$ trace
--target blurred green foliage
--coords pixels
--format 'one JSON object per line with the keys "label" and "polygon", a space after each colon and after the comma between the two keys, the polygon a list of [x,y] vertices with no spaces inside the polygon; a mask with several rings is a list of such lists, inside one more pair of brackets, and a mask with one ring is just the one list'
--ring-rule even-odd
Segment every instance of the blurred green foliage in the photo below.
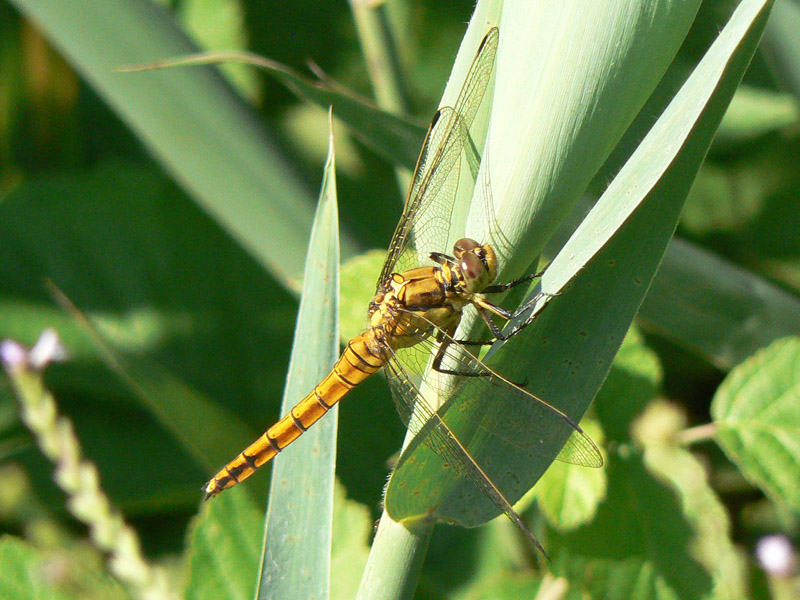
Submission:
{"label": "blurred green foliage", "polygon": [[[45,326],[56,326],[73,359],[48,369],[45,381],[74,425],[87,456],[98,465],[104,489],[141,534],[147,555],[181,567],[190,521],[197,514],[201,486],[228,449],[247,442],[276,418],[294,329],[297,299],[177,186],[128,129],[36,29],[9,4],[0,0],[0,335],[31,345]],[[639,452],[631,424],[673,422],[651,409],[656,398],[667,396],[678,424],[668,437],[711,420],[711,401],[727,367],[655,326],[646,314],[643,335],[625,346],[597,402],[596,416],[610,445],[609,492],[593,523],[573,531],[562,531],[557,520],[541,528],[547,541],[563,544],[555,564],[566,578],[584,565],[570,561],[573,548],[589,545],[612,556],[641,551],[641,531],[624,517],[645,503],[652,528],[646,530],[666,546],[665,557],[681,554],[672,548],[695,544],[735,562],[733,546],[750,549],[760,536],[777,531],[800,540],[800,505],[781,502],[780,485],[757,487],[770,465],[750,465],[759,475],[750,481],[736,468],[741,457],[706,443],[665,456],[660,449]],[[767,56],[756,56],[686,204],[678,235],[711,253],[796,297],[800,292],[800,103],[797,96],[780,88]],[[200,44],[240,45],[303,72],[308,58],[343,85],[369,97],[370,88],[346,3],[185,0],[167,3]],[[52,481],[52,470],[16,417],[16,401],[4,377],[0,379],[0,443],[3,483],[0,493],[0,532],[13,535],[0,548],[4,565],[23,563],[36,547],[52,551],[84,542]],[[371,517],[376,516],[389,461],[400,446],[403,430],[379,377],[360,386],[341,408],[337,474],[351,501],[335,518],[343,533],[334,560],[351,551],[360,561]],[[438,527],[418,593],[420,598],[515,597],[550,584],[531,579],[514,551],[516,541],[503,521],[477,531]],[[473,2],[428,2],[399,2],[393,10],[414,113],[424,121],[434,111]],[[400,213],[404,192],[398,189],[391,168],[363,145],[336,133],[341,227],[364,249],[386,247]],[[300,102],[275,80],[240,70],[230,76],[239,93],[251,102],[291,167],[310,191],[319,187],[327,140],[326,111]],[[215,439],[212,449],[191,450],[157,413],[158,394],[167,390],[197,418],[196,427]],[[91,321],[140,380],[137,386],[107,367],[108,353],[55,302],[44,281],[51,280]],[[731,2],[706,2],[677,61],[691,67],[729,14]],[[697,597],[712,587],[702,559],[678,564],[674,587],[681,597]],[[357,327],[354,307],[364,306],[363,278],[343,274],[343,327],[351,334]],[[255,524],[270,475],[261,472],[235,502]],[[200,521],[191,543],[241,544],[240,531],[227,543],[218,522]],[[684,529],[662,530],[658,518],[681,510],[688,515]],[[697,494],[680,498],[671,482],[682,480],[702,486]],[[792,354],[794,379],[783,370],[788,392],[797,401],[797,361]],[[256,565],[260,531],[251,532],[256,541],[240,560]],[[767,593],[763,574],[748,584],[753,597]],[[81,567],[101,572],[99,558],[87,550]],[[222,504],[207,508],[202,518],[225,521]],[[637,557],[628,563],[629,574],[647,579]],[[796,432],[797,411],[785,409],[789,433]],[[599,189],[614,172],[613,161],[594,183]],[[70,580],[63,597],[79,597],[82,589]],[[715,531],[699,527],[703,515],[713,514]],[[632,491],[614,487],[614,480],[638,483]],[[784,467],[790,475],[798,470],[796,453]],[[217,418],[202,420],[207,406],[219,411]],[[712,473],[705,483],[700,461]],[[114,588],[103,576],[98,589]],[[618,597],[635,597],[622,587]],[[9,576],[0,572],[0,588]]]}

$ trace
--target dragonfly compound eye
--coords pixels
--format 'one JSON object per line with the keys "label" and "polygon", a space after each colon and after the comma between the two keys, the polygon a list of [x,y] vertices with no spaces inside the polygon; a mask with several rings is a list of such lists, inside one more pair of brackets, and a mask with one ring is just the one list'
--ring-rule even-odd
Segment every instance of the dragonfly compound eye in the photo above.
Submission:
{"label": "dragonfly compound eye", "polygon": [[472,251],[480,246],[477,241],[470,238],[460,238],[454,245],[453,251],[456,258],[461,258],[464,254]]}
{"label": "dragonfly compound eye", "polygon": [[477,254],[471,252],[462,255],[460,262],[460,267],[466,283],[469,292],[477,293],[484,289],[489,283],[489,274],[484,263]]}

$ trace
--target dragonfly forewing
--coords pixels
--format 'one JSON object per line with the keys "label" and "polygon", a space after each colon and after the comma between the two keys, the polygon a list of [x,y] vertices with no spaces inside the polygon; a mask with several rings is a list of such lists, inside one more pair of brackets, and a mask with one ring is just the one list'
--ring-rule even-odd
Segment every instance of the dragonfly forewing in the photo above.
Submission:
{"label": "dragonfly forewing", "polygon": [[487,33],[468,72],[463,86],[453,106],[440,109],[435,116],[426,136],[403,212],[390,244],[388,255],[378,282],[379,288],[391,273],[404,271],[417,266],[425,260],[429,251],[447,249],[454,203],[461,176],[460,169],[464,150],[474,148],[469,137],[471,127],[485,96],[492,74],[499,41],[499,31],[495,28]]}

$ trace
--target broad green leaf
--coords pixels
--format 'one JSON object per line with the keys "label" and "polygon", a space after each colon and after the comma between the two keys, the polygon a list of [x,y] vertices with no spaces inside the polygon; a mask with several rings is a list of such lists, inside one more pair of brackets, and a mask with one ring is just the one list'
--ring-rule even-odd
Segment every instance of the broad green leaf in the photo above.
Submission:
{"label": "broad green leaf", "polygon": [[242,485],[204,503],[201,511],[192,526],[189,538],[189,577],[185,596],[186,600],[240,600],[253,597],[256,587],[260,549],[262,513]]}
{"label": "broad green leaf", "polygon": [[796,509],[800,508],[800,430],[800,338],[786,338],[775,342],[735,368],[719,388],[712,403],[712,416],[717,426],[717,440],[730,459],[737,464],[747,478],[779,503],[786,503]]}
{"label": "broad green leaf", "polygon": [[0,540],[0,596],[5,600],[122,600],[130,597],[118,582],[105,572],[97,552],[87,544],[79,543],[67,546],[40,548],[20,539],[4,534]]}
{"label": "broad green leaf", "polygon": [[386,252],[382,250],[374,250],[349,260],[342,265],[341,278],[342,297],[340,312],[340,326],[342,339],[348,340],[363,332],[367,324],[367,308],[375,293],[376,283],[386,257]]}
{"label": "broad green leaf", "polygon": [[[338,406],[334,406],[324,417],[277,457],[272,474],[258,597],[263,599],[300,597],[324,599],[330,597],[330,571],[336,437],[338,421]],[[330,370],[338,356],[339,262],[338,220],[333,135],[331,129],[329,151],[317,213],[311,237],[303,282],[303,290],[281,414],[287,414]]]}
{"label": "broad green leaf", "polygon": [[42,553],[21,540],[14,538],[9,535],[3,535],[0,542],[0,596],[8,600],[58,600],[70,598],[65,592],[57,591],[42,575],[44,557]]}

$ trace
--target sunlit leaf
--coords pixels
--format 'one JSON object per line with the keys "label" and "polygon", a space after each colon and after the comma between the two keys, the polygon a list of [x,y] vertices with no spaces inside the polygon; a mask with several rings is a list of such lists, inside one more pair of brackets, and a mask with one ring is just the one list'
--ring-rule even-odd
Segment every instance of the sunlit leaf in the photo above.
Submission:
{"label": "sunlit leaf", "polygon": [[760,351],[733,370],[720,387],[712,402],[712,415],[717,425],[717,439],[728,456],[737,464],[748,479],[777,501],[787,503],[796,509],[800,507],[800,412],[800,338],[785,338]]}

